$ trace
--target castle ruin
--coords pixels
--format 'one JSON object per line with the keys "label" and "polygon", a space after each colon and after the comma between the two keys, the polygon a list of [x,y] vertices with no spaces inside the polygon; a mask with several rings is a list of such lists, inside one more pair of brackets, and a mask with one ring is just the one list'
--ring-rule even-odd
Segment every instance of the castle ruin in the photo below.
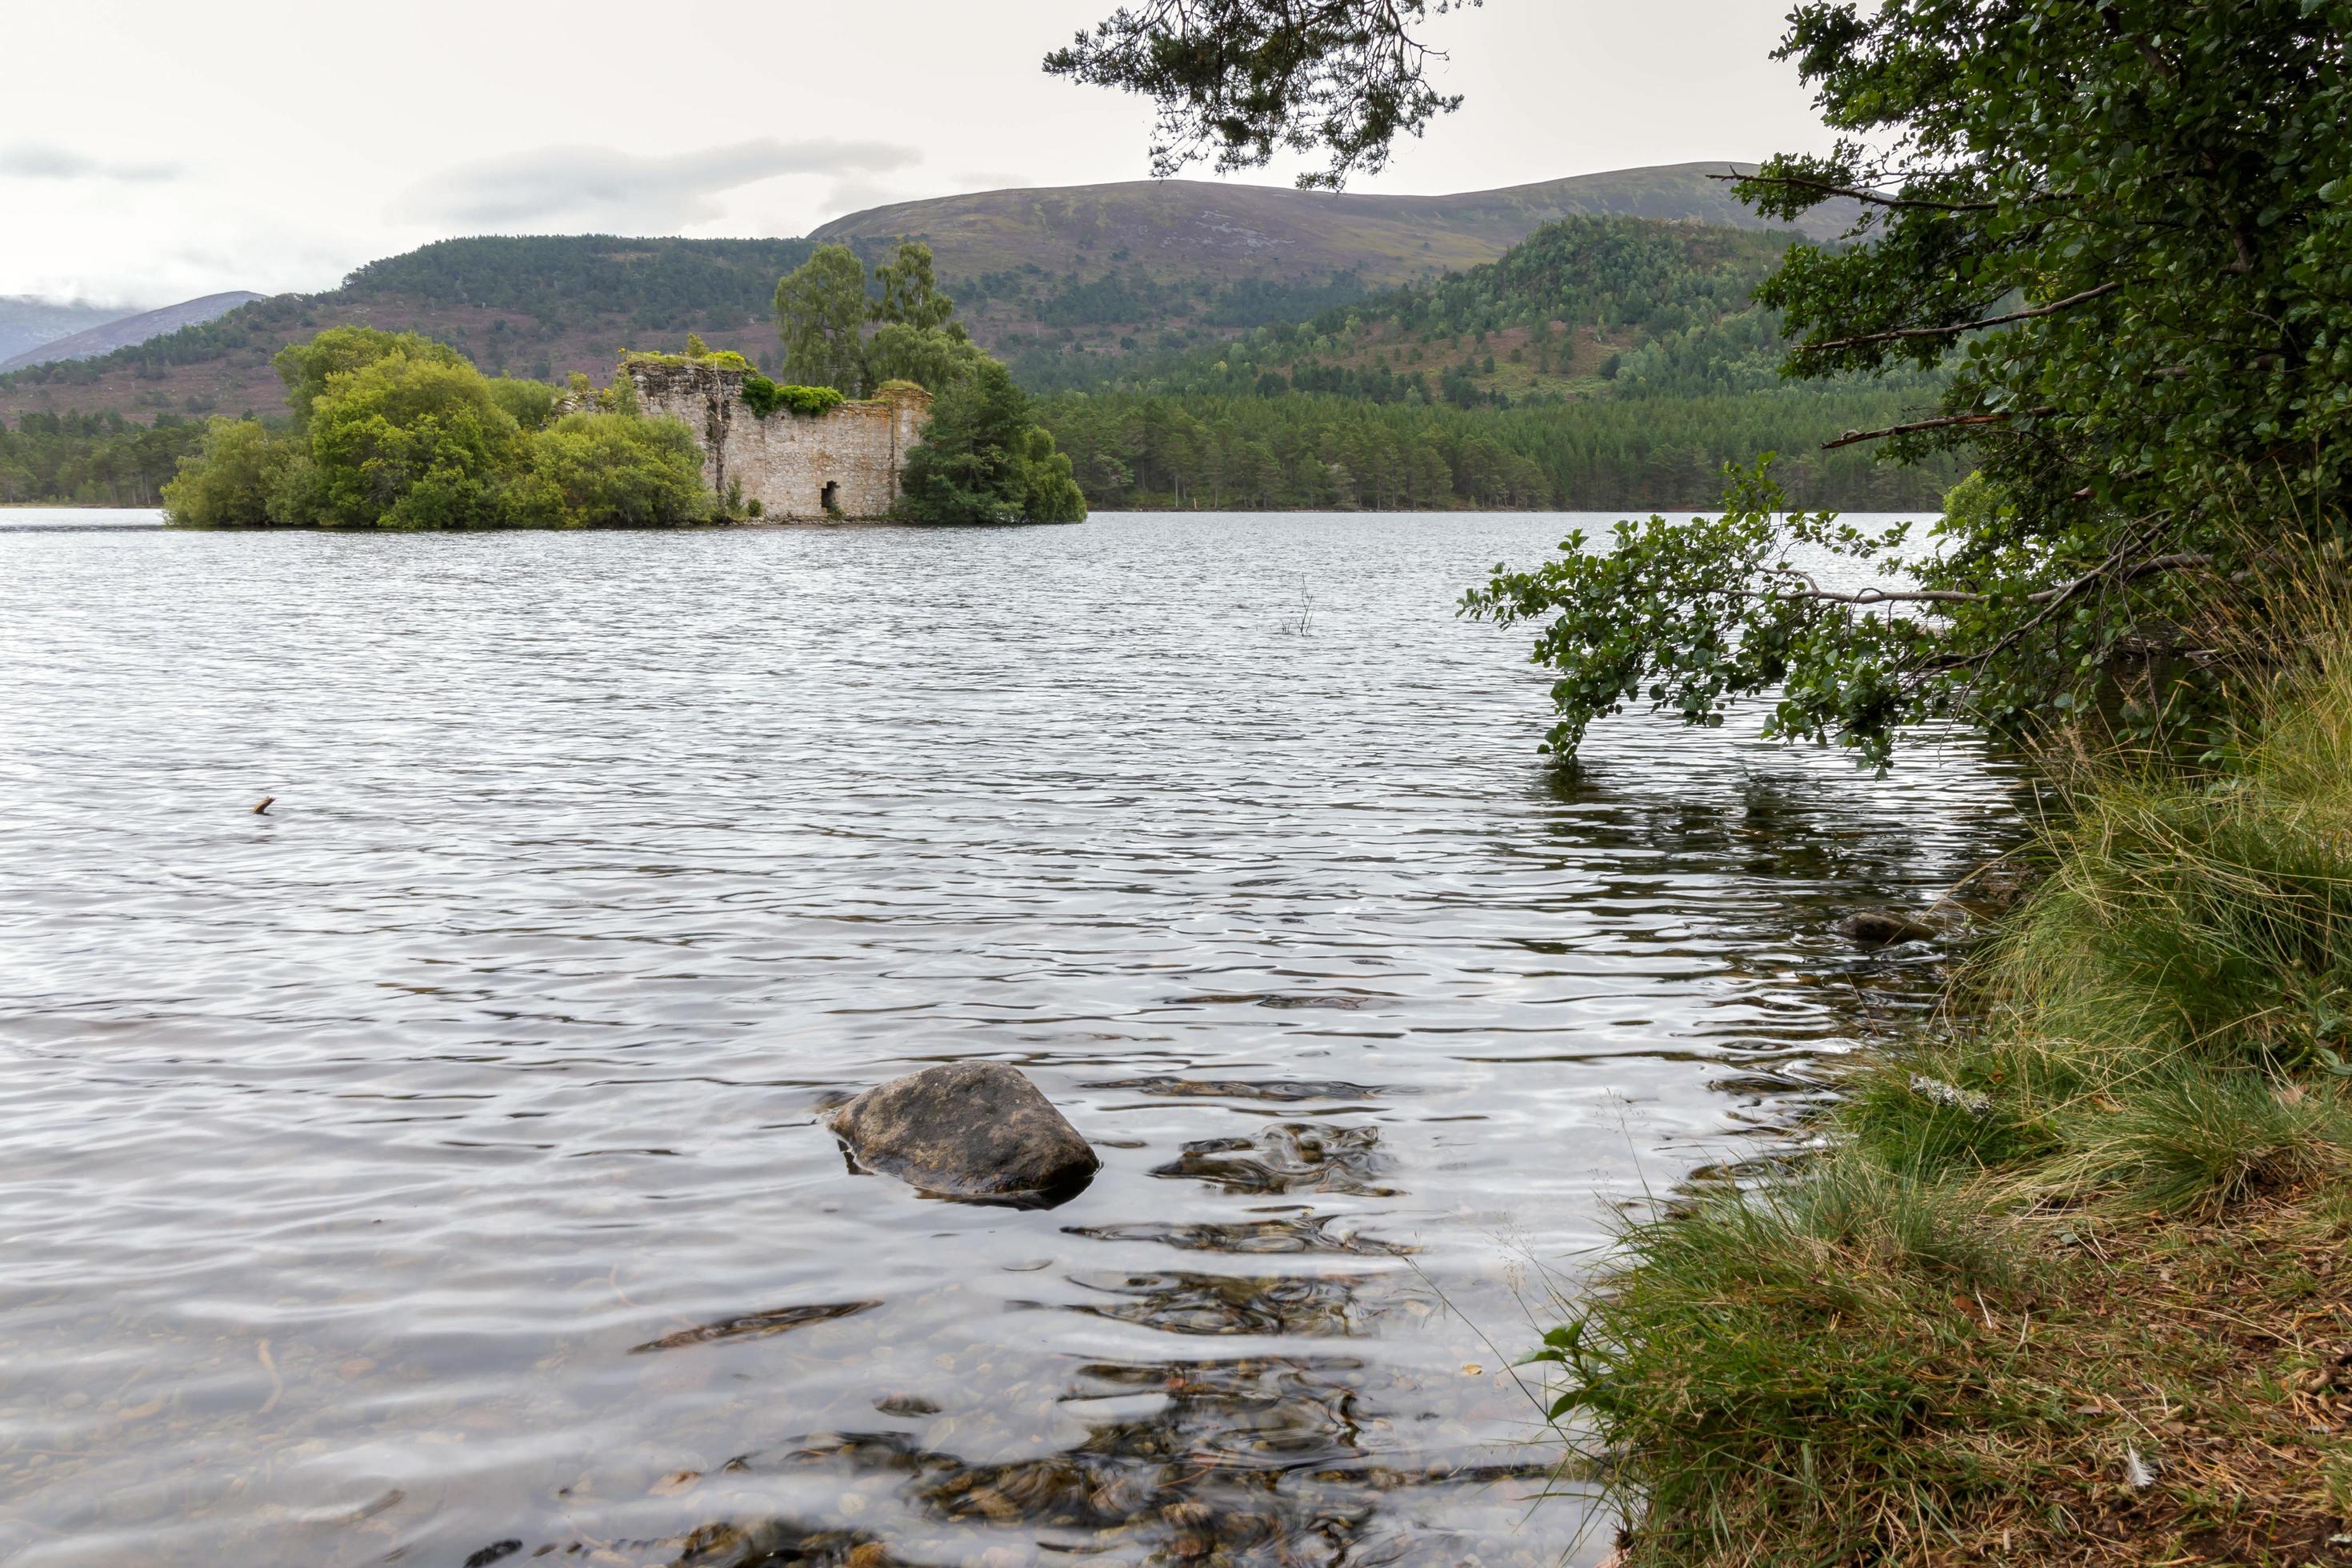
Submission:
{"label": "castle ruin", "polygon": [[724,496],[737,484],[744,500],[758,500],[763,517],[779,520],[871,519],[887,516],[897,500],[906,456],[920,440],[932,398],[913,383],[889,383],[875,399],[845,402],[819,415],[802,415],[782,407],[762,417],[742,401],[746,372],[705,361],[640,355],[625,360],[621,369],[634,385],[638,409],[645,417],[677,419],[692,431],[703,452],[704,477],[714,494]]}

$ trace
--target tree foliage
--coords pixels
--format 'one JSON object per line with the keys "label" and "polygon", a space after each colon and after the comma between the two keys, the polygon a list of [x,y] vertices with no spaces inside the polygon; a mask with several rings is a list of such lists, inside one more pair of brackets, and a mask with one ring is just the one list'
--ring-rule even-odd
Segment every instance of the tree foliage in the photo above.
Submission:
{"label": "tree foliage", "polygon": [[1431,16],[1477,6],[1482,0],[1150,0],[1118,11],[1045,59],[1045,69],[1081,82],[1115,87],[1152,98],[1159,119],[1150,153],[1155,174],[1171,175],[1201,158],[1212,158],[1219,174],[1264,165],[1280,150],[1323,153],[1328,167],[1298,176],[1299,186],[1338,189],[1353,173],[1377,174],[1384,165],[1399,134],[1420,135],[1429,121],[1459,106],[1460,96],[1442,94],[1427,79],[1431,60],[1442,58],[1415,35]]}
{"label": "tree foliage", "polygon": [[331,379],[397,355],[417,365],[465,366],[468,363],[453,349],[415,333],[389,331],[357,326],[331,328],[302,342],[288,344],[273,356],[272,363],[286,388],[288,404],[297,429],[307,429],[317,399],[323,395]]}
{"label": "tree foliage", "polygon": [[864,397],[887,380],[911,380],[938,394],[971,373],[984,356],[954,317],[954,300],[936,288],[932,253],[920,243],[903,242],[890,260],[876,265],[870,287],[864,265],[851,249],[835,244],[821,247],[809,261],[780,281],[775,295],[776,325],[784,348],[783,379]]}
{"label": "tree foliage", "polygon": [[900,515],[915,521],[937,522],[1058,522],[1081,521],[1087,514],[1086,500],[1073,478],[1069,458],[1057,451],[1052,435],[1034,422],[1029,399],[1000,363],[984,359],[972,373],[938,397],[922,442],[909,455],[901,481]]}
{"label": "tree foliage", "polygon": [[873,320],[923,330],[945,328],[954,314],[954,300],[939,290],[934,278],[934,258],[928,246],[909,242],[900,244],[892,260],[876,265],[874,274],[879,296],[872,307]]}
{"label": "tree foliage", "polygon": [[865,266],[846,246],[821,246],[809,260],[780,280],[775,290],[774,308],[784,356],[782,368],[784,381],[803,384],[833,386],[850,395],[863,395],[865,378],[864,332],[869,311]]}
{"label": "tree foliage", "polygon": [[499,479],[515,459],[520,431],[491,395],[486,380],[469,365],[415,359],[397,352],[332,377],[310,410],[310,457],[318,476],[320,521],[328,525],[402,528],[461,528],[490,525],[500,520]]}
{"label": "tree foliage", "polygon": [[674,421],[572,413],[530,438],[522,452],[520,470],[509,482],[505,500],[509,521],[523,526],[572,528],[684,524],[708,520],[711,500],[703,484],[701,453],[688,427]]}
{"label": "tree foliage", "polygon": [[219,418],[208,422],[199,448],[162,489],[161,500],[174,521],[198,527],[260,527],[281,520],[271,513],[284,506],[289,468],[300,450],[294,443],[277,439],[257,421]]}
{"label": "tree foliage", "polygon": [[[1559,744],[1571,745],[1592,715],[1639,695],[1708,723],[1732,700],[1785,682],[1776,729],[1848,743],[1883,763],[1901,725],[1953,712],[2023,729],[2097,713],[2144,733],[2194,739],[2221,650],[2203,633],[2216,598],[2294,549],[2340,546],[2352,375],[2352,4],[2338,0],[1807,0],[1793,11],[1780,56],[1795,61],[1841,141],[1829,155],[1777,157],[1738,187],[1765,214],[1790,218],[1832,198],[1858,203],[1864,215],[1842,245],[1796,247],[1759,293],[1800,339],[1785,368],[1799,378],[1948,371],[1939,408],[1843,437],[1840,445],[1881,440],[1895,462],[1971,450],[1987,480],[1914,554],[1900,541],[1785,517],[1751,484],[1727,518],[1677,531],[1658,521],[1620,531],[1613,565],[1593,565],[1580,544],[1537,572],[1498,571],[1465,607],[1506,620],[1559,616],[1569,629],[1537,648],[1561,674]],[[1050,62],[1183,106],[1247,87],[1252,58],[1337,58],[1306,7],[1237,4],[1117,14],[1087,50]],[[1314,114],[1274,94],[1256,101],[1277,136],[1313,137]],[[1234,123],[1244,146],[1272,143],[1243,113]]]}
{"label": "tree foliage", "polygon": [[1930,507],[1957,476],[1949,458],[1932,458],[1908,470],[1876,466],[1856,448],[1821,453],[1811,448],[1852,424],[1900,416],[1902,395],[1864,387],[1644,399],[1601,396],[1500,409],[1419,400],[1300,393],[1061,394],[1038,400],[1039,417],[1068,455],[1090,504],[1101,508],[1153,507],[1395,510],[1700,507],[1720,491],[1725,464],[1767,449],[1796,454],[1775,466],[1781,483],[1801,504],[1885,511]]}
{"label": "tree foliage", "polygon": [[0,503],[53,502],[142,506],[154,504],[161,488],[173,477],[179,459],[197,449],[208,431],[205,423],[159,414],[151,425],[138,425],[113,412],[89,415],[42,411],[21,414],[14,432],[0,426]]}
{"label": "tree foliage", "polygon": [[446,348],[411,335],[339,327],[278,355],[293,416],[280,432],[254,420],[215,420],[162,494],[170,521],[193,527],[303,526],[433,529],[508,526],[563,527],[673,524],[703,521],[713,511],[692,434],[676,422],[642,420],[618,398],[608,415],[574,415],[549,423],[557,391],[541,384],[488,378]]}
{"label": "tree foliage", "polygon": [[[1782,733],[1840,741],[1883,763],[1900,725],[1957,712],[2014,730],[2072,722],[2092,710],[2137,733],[2198,740],[2219,657],[2205,623],[2233,580],[2345,522],[2344,435],[2352,406],[2352,79],[2346,71],[2352,5],[2299,0],[2192,4],[1903,0],[1879,7],[1811,3],[1796,10],[1786,44],[1844,140],[1831,156],[1776,158],[1741,187],[1751,202],[1781,217],[1843,195],[1864,203],[1853,244],[1797,247],[1759,292],[1800,337],[1787,368],[1803,379],[1950,366],[1940,409],[1844,440],[1885,439],[1895,461],[1970,449],[1986,479],[1950,509],[1925,551],[1785,521],[1775,537],[1843,557],[1801,576],[1785,552],[1755,544],[1769,509],[1750,493],[1730,518],[1675,542],[1649,529],[1619,543],[1644,594],[1617,628],[1648,649],[1638,681],[1696,721],[1711,722],[1731,698],[1787,682],[1772,724]],[[1468,607],[1511,619],[1552,605],[1570,624],[1626,599],[1610,574],[1568,560],[1530,574],[1499,573]],[[1580,661],[1612,661],[1622,640],[1567,637],[1538,648],[1563,673],[1562,736],[1571,740],[1601,687]],[[1895,579],[1873,589],[1823,583],[1867,566]],[[1735,602],[1717,574],[1744,562]]]}

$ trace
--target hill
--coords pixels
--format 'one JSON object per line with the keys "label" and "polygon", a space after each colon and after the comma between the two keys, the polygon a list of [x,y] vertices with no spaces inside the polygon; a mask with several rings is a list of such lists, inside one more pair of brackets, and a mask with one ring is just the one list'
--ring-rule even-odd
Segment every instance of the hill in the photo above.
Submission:
{"label": "hill", "polygon": [[0,375],[0,421],[14,423],[27,412],[121,412],[137,415],[277,412],[284,394],[269,361],[279,348],[333,325],[358,325],[417,331],[457,348],[486,371],[559,381],[574,369],[607,379],[621,350],[699,331],[715,345],[772,357],[776,343],[770,320],[776,279],[805,259],[814,247],[803,240],[701,240],[572,236],[471,238],[443,241],[361,267],[331,292],[259,299],[212,321],[88,360],[42,364]]}
{"label": "hill", "polygon": [[1789,385],[1777,373],[1785,347],[1777,318],[1751,297],[1797,235],[1635,218],[1582,216],[1544,226],[1493,262],[1368,297],[1306,321],[1255,329],[1223,344],[1115,363],[1083,354],[1061,362],[1062,391],[1044,400],[1045,419],[1097,507],[1667,507],[1708,505],[1719,492],[1722,465],[1779,451],[1778,477],[1799,503],[1885,510],[1932,506],[1958,475],[1948,461],[1903,470],[1876,468],[1867,448],[1820,449],[1843,430],[1897,423],[1941,384],[1934,374]]}
{"label": "hill", "polygon": [[1408,395],[1468,406],[1643,388],[1689,393],[1757,390],[1778,384],[1778,324],[1752,300],[1752,292],[1800,236],[1794,229],[1744,229],[1642,218],[1580,216],[1546,224],[1493,261],[1360,299],[1303,321],[1256,327],[1229,341],[1118,359],[1078,353],[1024,363],[1032,384],[1056,389],[1120,384],[1200,395],[1318,390],[1385,402]]}
{"label": "hill", "polygon": [[[1156,281],[1314,279],[1350,270],[1374,288],[1494,259],[1540,225],[1571,216],[1616,215],[1743,227],[1771,227],[1731,197],[1727,182],[1709,176],[1753,167],[1727,162],[1660,166],[1584,175],[1496,190],[1443,195],[1379,195],[1180,180],[993,191],[877,207],[830,222],[811,233],[813,241],[873,245],[915,237],[931,245],[942,277],[966,279],[1034,267],[1050,274],[1102,272],[1127,268]],[[1841,232],[1850,214],[1830,212],[1812,216],[1807,232],[1818,239]]]}
{"label": "hill", "polygon": [[[1624,216],[1742,229],[1773,228],[1731,197],[1724,174],[1754,166],[1727,162],[1667,165],[1584,175],[1496,190],[1436,196],[1337,194],[1181,180],[986,192],[875,208],[825,224],[809,237],[871,251],[905,237],[927,242],[979,339],[1041,384],[1055,381],[1049,357],[1089,353],[1119,357],[1307,317],[1370,291],[1492,261],[1542,225],[1576,216]],[[1808,216],[1806,237],[1824,239],[1846,228],[1851,204],[1833,204]]]}
{"label": "hill", "polygon": [[358,324],[416,331],[457,347],[488,371],[559,379],[573,369],[605,377],[620,350],[698,331],[711,343],[772,364],[776,347],[768,315],[775,279],[826,239],[877,256],[900,237],[926,237],[976,337],[1040,384],[1057,384],[1058,363],[1083,355],[1169,354],[1271,323],[1296,321],[1387,286],[1493,259],[1542,223],[1574,213],[1609,212],[1756,226],[1711,174],[1732,166],[1692,164],[1589,175],[1503,190],[1442,196],[1376,196],[1182,181],[984,193],[873,209],[824,226],[807,240],[700,240],[593,236],[465,238],[445,241],[361,268],[331,292],[258,300],[212,321],[89,360],[37,365],[0,376],[0,421],[31,411],[205,414],[275,409],[280,392],[267,362],[280,345],[330,325]]}
{"label": "hill", "polygon": [[0,374],[52,362],[89,359],[190,326],[210,321],[240,306],[264,299],[261,294],[241,290],[215,294],[107,321],[0,359]]}
{"label": "hill", "polygon": [[47,300],[27,297],[0,297],[0,360],[12,357],[40,345],[134,313],[131,309]]}

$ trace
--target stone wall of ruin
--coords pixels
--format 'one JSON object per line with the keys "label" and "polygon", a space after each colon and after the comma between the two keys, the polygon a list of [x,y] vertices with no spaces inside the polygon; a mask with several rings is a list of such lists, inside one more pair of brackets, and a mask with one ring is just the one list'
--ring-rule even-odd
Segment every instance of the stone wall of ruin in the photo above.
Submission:
{"label": "stone wall of ruin", "polygon": [[704,363],[625,362],[642,415],[677,419],[692,429],[703,451],[705,479],[719,495],[739,483],[745,500],[758,499],[764,517],[782,520],[822,520],[829,515],[824,505],[825,486],[832,484],[838,512],[851,518],[883,518],[895,503],[907,453],[919,441],[931,400],[927,393],[908,384],[896,384],[875,400],[846,402],[821,416],[807,416],[782,408],[764,417],[753,413],[740,398],[745,373]]}

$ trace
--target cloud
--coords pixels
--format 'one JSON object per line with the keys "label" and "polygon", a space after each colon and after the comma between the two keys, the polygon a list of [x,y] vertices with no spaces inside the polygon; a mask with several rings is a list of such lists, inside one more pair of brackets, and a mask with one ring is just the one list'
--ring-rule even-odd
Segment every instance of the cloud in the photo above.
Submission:
{"label": "cloud", "polygon": [[1031,188],[1039,183],[1023,174],[986,169],[974,169],[957,173],[952,178],[961,189],[976,192]]}
{"label": "cloud", "polygon": [[409,190],[395,208],[395,217],[470,226],[519,226],[560,221],[573,225],[661,230],[710,221],[723,214],[717,195],[756,182],[791,174],[847,176],[888,172],[920,162],[913,147],[877,142],[813,141],[792,142],[768,138],[677,154],[647,157],[585,145],[550,148],[457,166]]}
{"label": "cloud", "polygon": [[16,143],[0,148],[0,177],[58,181],[98,180],[128,183],[154,183],[176,179],[184,172],[180,164],[166,163],[114,163],[95,158],[50,143]]}
{"label": "cloud", "polygon": [[820,210],[833,216],[845,216],[866,209],[893,204],[904,199],[904,193],[895,186],[877,181],[854,177],[835,182],[827,193]]}

